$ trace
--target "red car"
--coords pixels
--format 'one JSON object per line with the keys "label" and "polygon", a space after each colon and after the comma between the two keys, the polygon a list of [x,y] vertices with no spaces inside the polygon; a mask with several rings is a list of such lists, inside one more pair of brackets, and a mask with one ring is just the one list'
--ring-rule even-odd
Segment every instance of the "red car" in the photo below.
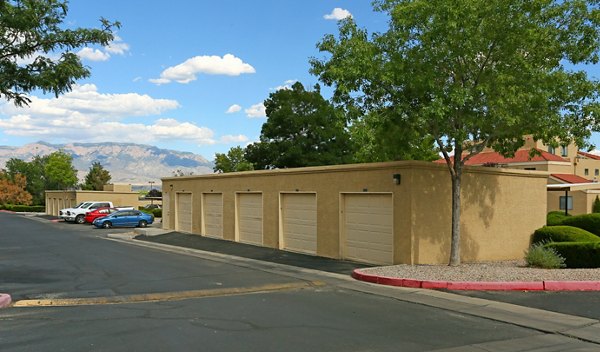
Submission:
{"label": "red car", "polygon": [[98,208],[90,212],[86,212],[85,217],[85,222],[92,224],[94,220],[98,218],[107,216],[119,210],[115,208],[109,208],[105,207],[103,208]]}

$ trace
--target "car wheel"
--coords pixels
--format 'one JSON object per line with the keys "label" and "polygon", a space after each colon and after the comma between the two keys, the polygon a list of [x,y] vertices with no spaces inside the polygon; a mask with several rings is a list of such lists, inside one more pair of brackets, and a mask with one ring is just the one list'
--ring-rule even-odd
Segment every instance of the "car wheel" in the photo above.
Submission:
{"label": "car wheel", "polygon": [[139,227],[144,228],[147,226],[147,222],[145,220],[141,220],[138,225]]}
{"label": "car wheel", "polygon": [[102,226],[102,227],[107,229],[112,227],[112,226],[111,222],[107,221],[103,223]]}
{"label": "car wheel", "polygon": [[76,215],[75,222],[78,224],[83,224],[85,221],[85,219],[84,215],[78,215],[77,217]]}

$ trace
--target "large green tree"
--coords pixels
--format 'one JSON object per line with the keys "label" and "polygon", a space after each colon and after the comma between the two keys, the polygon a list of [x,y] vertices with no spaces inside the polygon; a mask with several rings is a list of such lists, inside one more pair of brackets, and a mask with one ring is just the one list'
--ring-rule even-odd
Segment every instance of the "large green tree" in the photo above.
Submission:
{"label": "large green tree", "polygon": [[112,23],[104,19],[100,19],[100,29],[78,28],[74,29],[62,28],[68,11],[68,2],[63,0],[0,0],[0,96],[20,107],[29,103],[28,92],[38,89],[58,95],[70,90],[75,81],[90,76],[90,70],[83,65],[74,50],[83,47],[94,44],[107,45],[113,38],[112,30],[119,27],[119,22]]}
{"label": "large green tree", "polygon": [[270,94],[269,98],[265,102],[267,120],[263,125],[261,131],[260,142],[249,145],[246,149],[246,159],[254,164],[254,169],[284,168],[340,164],[352,162],[353,153],[348,132],[345,127],[345,120],[340,110],[322,97],[318,86],[312,91],[307,91],[300,82],[296,82],[290,89],[282,89]]}
{"label": "large green tree", "polygon": [[87,190],[102,191],[104,186],[111,180],[111,176],[109,171],[105,169],[98,161],[92,163],[88,173],[85,177],[84,182],[81,187],[82,189]]}
{"label": "large green tree", "polygon": [[46,190],[58,190],[72,188],[76,186],[78,180],[77,175],[77,171],[72,164],[72,156],[62,151],[58,151],[50,154],[46,157],[46,162],[44,166],[44,169],[46,181]]}
{"label": "large green tree", "polygon": [[[317,45],[320,50],[330,54],[325,59],[311,59],[312,70],[325,84],[335,86],[334,100],[366,113],[378,112],[383,120],[407,127],[406,133],[432,137],[447,163],[452,185],[452,235],[449,265],[460,265],[460,213],[461,181],[465,162],[488,146],[508,157],[523,145],[523,135],[532,134],[534,138],[552,144],[575,142],[581,147],[586,146],[591,132],[597,130],[599,125],[598,82],[589,78],[578,64],[596,64],[598,60],[600,11],[596,0],[376,0],[373,7],[389,16],[389,27],[386,32],[370,35],[350,18],[341,22],[338,36],[328,35]],[[397,138],[407,137],[401,130]]]}
{"label": "large green tree", "polygon": [[244,153],[245,153],[244,149],[239,146],[231,148],[227,153],[215,153],[215,165],[213,168],[214,172],[219,173],[223,173],[245,171],[249,171],[254,169],[252,163],[245,159]]}

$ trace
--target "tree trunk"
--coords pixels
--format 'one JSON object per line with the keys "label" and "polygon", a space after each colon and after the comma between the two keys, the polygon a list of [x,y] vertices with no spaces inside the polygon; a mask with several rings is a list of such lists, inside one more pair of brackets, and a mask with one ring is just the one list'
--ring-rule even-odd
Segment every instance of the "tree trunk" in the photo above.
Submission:
{"label": "tree trunk", "polygon": [[456,266],[460,265],[461,261],[460,256],[460,216],[461,206],[460,202],[461,196],[460,197],[461,189],[461,179],[462,169],[460,172],[452,176],[452,223],[451,246],[450,259],[449,266]]}
{"label": "tree trunk", "polygon": [[461,190],[462,166],[462,146],[457,144],[455,147],[455,153],[453,167],[453,172],[451,173],[452,183],[452,225],[451,244],[450,259],[449,266],[457,266],[461,264],[460,247],[460,224],[461,202]]}

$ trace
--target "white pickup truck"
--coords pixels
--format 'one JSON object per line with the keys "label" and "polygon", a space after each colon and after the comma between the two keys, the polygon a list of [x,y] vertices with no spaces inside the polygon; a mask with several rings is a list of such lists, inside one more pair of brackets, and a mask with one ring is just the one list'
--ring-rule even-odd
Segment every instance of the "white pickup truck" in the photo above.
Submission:
{"label": "white pickup truck", "polygon": [[[114,208],[113,203],[108,201],[89,201],[87,202],[83,202],[72,208],[67,208],[59,210],[59,218],[64,220],[68,222],[75,222],[82,225],[85,221],[85,217],[86,213],[94,210],[98,208]],[[116,209],[123,210],[134,210],[134,207],[119,207]]]}

